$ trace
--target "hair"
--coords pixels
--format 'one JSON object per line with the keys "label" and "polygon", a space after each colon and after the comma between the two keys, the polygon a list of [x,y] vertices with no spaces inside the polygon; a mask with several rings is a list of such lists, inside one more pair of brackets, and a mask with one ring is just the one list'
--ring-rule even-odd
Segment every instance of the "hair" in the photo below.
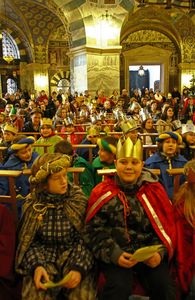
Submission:
{"label": "hair", "polygon": [[[194,223],[195,217],[195,196],[194,198],[195,192],[195,182],[190,182],[186,181],[179,189],[179,190],[174,197],[174,203],[176,207],[180,206],[183,202],[184,208],[184,215],[188,223],[195,229],[195,221]],[[195,160],[190,160],[192,161],[187,162],[184,167],[184,174],[187,175],[188,175],[190,169],[192,168],[195,173]]]}
{"label": "hair", "polygon": [[66,154],[72,156],[73,154],[73,148],[71,144],[67,141],[66,140],[62,140],[55,144],[54,149],[54,153],[59,153]]}
{"label": "hair", "polygon": [[167,113],[168,109],[172,108],[170,109],[172,109],[174,114],[173,115],[172,120],[175,120],[175,115],[174,108],[172,106],[168,105],[169,106],[165,107],[164,112],[162,114],[161,119],[165,121],[167,120]]}

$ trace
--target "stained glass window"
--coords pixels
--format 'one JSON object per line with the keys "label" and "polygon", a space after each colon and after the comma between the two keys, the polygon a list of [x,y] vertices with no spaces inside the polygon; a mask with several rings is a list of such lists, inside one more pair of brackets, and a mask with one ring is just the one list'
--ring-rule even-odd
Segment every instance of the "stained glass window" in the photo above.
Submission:
{"label": "stained glass window", "polygon": [[2,47],[3,57],[13,57],[15,59],[20,59],[20,55],[17,44],[16,43],[12,37],[8,32],[4,31],[2,33]]}

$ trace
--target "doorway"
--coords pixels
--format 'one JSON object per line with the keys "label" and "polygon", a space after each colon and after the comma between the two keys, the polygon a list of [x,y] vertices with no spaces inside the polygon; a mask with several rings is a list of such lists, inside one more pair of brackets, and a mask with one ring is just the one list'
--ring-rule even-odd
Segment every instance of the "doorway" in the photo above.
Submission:
{"label": "doorway", "polygon": [[141,91],[142,91],[146,88],[151,89],[155,91],[160,88],[161,84],[161,80],[160,76],[161,72],[161,66],[159,65],[130,65],[129,68],[129,89],[130,96],[135,88]]}

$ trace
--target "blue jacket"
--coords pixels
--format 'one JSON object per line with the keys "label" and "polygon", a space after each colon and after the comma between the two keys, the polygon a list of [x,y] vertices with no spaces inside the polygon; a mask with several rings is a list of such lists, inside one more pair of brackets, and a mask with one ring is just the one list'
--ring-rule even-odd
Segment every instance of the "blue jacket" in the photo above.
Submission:
{"label": "blue jacket", "polygon": [[[35,151],[34,153],[33,151],[31,160],[28,162],[24,162],[20,160],[17,156],[13,155],[10,156],[8,160],[4,165],[0,164],[0,169],[3,170],[17,170],[30,169],[32,165],[32,164],[38,155]],[[16,193],[19,194],[20,194],[25,197],[29,192],[30,190],[29,179],[29,175],[23,175],[24,174],[21,175],[15,179],[16,187]],[[9,193],[9,189],[8,178],[6,177],[1,177],[0,180],[0,194],[3,195],[8,195]]]}
{"label": "blue jacket", "polygon": [[[159,180],[163,185],[169,197],[169,199],[173,199],[174,181],[174,176],[169,175],[165,170],[169,169],[169,165],[167,159],[159,154],[157,151],[155,154],[154,154],[145,161],[145,167],[151,169],[160,169],[161,173],[159,176]],[[172,167],[173,168],[183,168],[183,167],[187,161],[182,155],[177,155],[179,156],[176,156],[171,159]],[[183,175],[181,176],[180,177],[180,185],[185,182],[185,176]]]}

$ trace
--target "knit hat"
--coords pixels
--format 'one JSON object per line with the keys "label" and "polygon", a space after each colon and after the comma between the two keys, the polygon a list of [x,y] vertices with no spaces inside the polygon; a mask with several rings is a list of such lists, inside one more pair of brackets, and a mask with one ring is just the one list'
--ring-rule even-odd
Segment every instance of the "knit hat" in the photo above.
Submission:
{"label": "knit hat", "polygon": [[172,138],[177,141],[178,144],[182,144],[182,139],[181,135],[176,132],[165,132],[161,134],[160,133],[159,137],[156,138],[156,141],[162,143],[165,139]]}
{"label": "knit hat", "polygon": [[48,118],[43,118],[41,121],[41,127],[45,125],[48,126],[50,126],[52,128],[53,123],[52,125],[52,119]]}
{"label": "knit hat", "polygon": [[31,136],[30,136],[26,138],[23,138],[20,140],[16,142],[13,141],[13,143],[10,147],[10,151],[8,152],[14,152],[22,149],[35,142],[35,138]]}
{"label": "knit hat", "polygon": [[13,134],[17,134],[18,131],[17,128],[9,124],[6,124],[3,129],[3,132],[7,131],[13,133]]}
{"label": "knit hat", "polygon": [[[59,156],[55,154],[52,159],[42,165],[41,164],[39,169],[34,176],[32,174],[29,179],[30,183],[36,186],[36,185],[41,183],[44,182],[49,175],[52,174],[59,172],[63,169],[69,167],[70,167],[70,157],[67,155],[61,155],[59,158]],[[49,154],[44,154],[44,156],[47,156]],[[37,159],[39,159],[38,157]]]}
{"label": "knit hat", "polygon": [[108,141],[107,141],[104,139],[98,139],[97,144],[99,147],[99,148],[103,148],[105,150],[111,153],[116,154],[116,146],[112,145],[114,144],[109,144]]}

